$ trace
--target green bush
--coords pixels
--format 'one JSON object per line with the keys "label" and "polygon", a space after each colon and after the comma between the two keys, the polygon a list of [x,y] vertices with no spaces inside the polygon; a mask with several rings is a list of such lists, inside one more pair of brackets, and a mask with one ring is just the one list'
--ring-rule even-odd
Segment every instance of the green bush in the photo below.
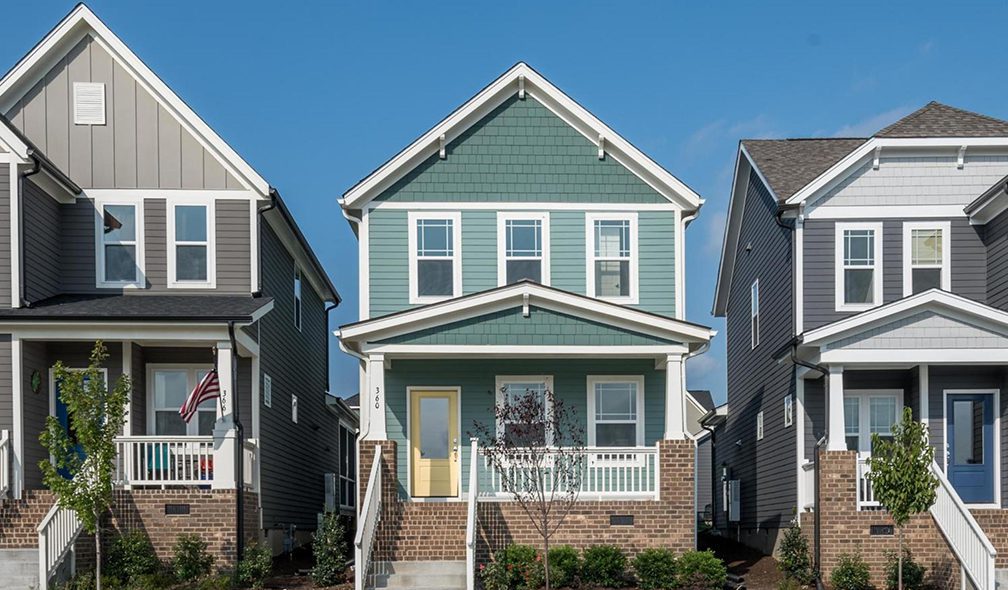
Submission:
{"label": "green bush", "polygon": [[253,544],[245,549],[243,558],[238,565],[237,571],[239,583],[249,586],[257,590],[261,589],[265,580],[271,572],[273,563],[272,552],[269,548]]}
{"label": "green bush", "polygon": [[227,574],[221,574],[214,576],[209,576],[202,579],[200,581],[197,585],[196,590],[231,590],[233,587],[232,580],[232,576]]}
{"label": "green bush", "polygon": [[793,579],[800,585],[809,585],[813,580],[811,561],[807,540],[802,534],[799,524],[795,521],[785,532],[780,544],[778,566],[787,578]]}
{"label": "green bush", "polygon": [[332,586],[344,581],[344,576],[349,553],[346,539],[345,528],[340,517],[334,513],[329,513],[324,518],[321,529],[316,532],[313,539],[313,549],[315,564],[311,571],[312,580],[319,586]]}
{"label": "green bush", "polygon": [[600,545],[586,548],[583,555],[582,579],[587,580],[596,585],[604,587],[617,588],[624,585],[627,568],[627,559],[621,548],[611,545]]}
{"label": "green bush", "polygon": [[868,566],[859,555],[844,554],[839,557],[838,564],[830,574],[830,582],[834,590],[867,590],[871,589],[870,578],[870,572]]}
{"label": "green bush", "polygon": [[727,570],[723,562],[712,552],[708,551],[690,551],[681,555],[676,563],[677,588],[684,590],[719,590],[724,586],[727,576]]}
{"label": "green bush", "polygon": [[633,559],[633,566],[638,582],[638,586],[643,590],[671,590],[676,588],[677,578],[677,562],[674,554],[670,549],[656,548],[644,550]]}
{"label": "green bush", "polygon": [[[123,587],[127,590],[163,590],[172,587],[175,581],[171,575],[164,571],[157,572],[159,573],[138,575],[133,577],[128,584]],[[103,576],[103,590],[109,590],[110,588]]]}
{"label": "green bush", "polygon": [[180,582],[190,582],[198,579],[210,573],[214,560],[213,556],[206,552],[207,544],[198,535],[187,534],[179,536],[173,550],[173,570],[176,577]]}
{"label": "green bush", "polygon": [[496,555],[491,557],[490,562],[486,564],[481,564],[479,570],[479,576],[484,590],[509,590],[510,572],[505,565],[497,560]]}
{"label": "green bush", "polygon": [[[925,567],[913,561],[911,553],[909,549],[905,549],[903,561],[903,588],[906,590],[918,590],[923,588],[926,571]],[[896,552],[888,552],[885,570],[887,590],[898,589],[898,568],[899,564]]]}
{"label": "green bush", "polygon": [[507,582],[506,588],[513,590],[535,590],[543,585],[544,578],[543,565],[540,557],[534,547],[527,545],[513,544],[496,553],[496,561],[502,564],[507,574],[506,578]]}
{"label": "green bush", "polygon": [[551,587],[561,588],[574,586],[579,578],[581,570],[581,560],[578,551],[573,547],[566,545],[552,547],[549,551],[550,581]]}
{"label": "green bush", "polygon": [[128,582],[132,582],[143,576],[151,576],[160,572],[162,568],[161,564],[148,537],[141,531],[135,530],[116,537],[111,544],[103,573]]}

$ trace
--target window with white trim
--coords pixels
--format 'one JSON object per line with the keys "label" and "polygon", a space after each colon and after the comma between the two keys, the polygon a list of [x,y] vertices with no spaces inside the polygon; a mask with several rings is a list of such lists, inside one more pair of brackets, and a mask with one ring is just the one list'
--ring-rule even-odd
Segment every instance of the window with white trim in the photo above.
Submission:
{"label": "window with white trim", "polygon": [[637,215],[586,214],[586,243],[588,256],[587,273],[587,291],[590,296],[625,303],[636,303],[637,296]]}
{"label": "window with white trim", "polygon": [[784,397],[784,423],[785,427],[789,427],[793,425],[794,415],[794,407],[793,403],[794,399],[792,395],[789,394]]}
{"label": "window with white trim", "polygon": [[588,376],[587,381],[588,397],[587,402],[589,423],[588,428],[588,446],[609,447],[625,447],[642,446],[644,442],[644,381],[642,376]]}
{"label": "window with white trim", "polygon": [[99,287],[142,286],[143,274],[143,251],[141,239],[142,233],[142,213],[140,205],[135,202],[102,202],[96,204],[99,209],[97,219],[97,278]]}
{"label": "window with white trim", "polygon": [[866,454],[871,453],[873,434],[887,440],[891,440],[893,433],[893,427],[900,419],[902,404],[902,392],[898,390],[856,391],[846,390],[844,394],[845,437],[847,449],[861,452]]}
{"label": "window with white trim", "polygon": [[294,304],[294,326],[300,331],[302,328],[302,272],[300,266],[295,265],[293,288]]}
{"label": "window with white trim", "polygon": [[751,348],[756,348],[759,344],[760,339],[759,328],[759,280],[757,279],[751,284]]}
{"label": "window with white trim", "polygon": [[212,287],[215,281],[214,272],[213,247],[212,206],[204,201],[200,203],[172,203],[169,208],[168,227],[168,257],[169,285],[175,287]]}
{"label": "window with white trim", "polygon": [[549,285],[549,213],[498,213],[498,285],[511,284],[521,280],[529,280],[542,284]]}
{"label": "window with white trim", "polygon": [[950,222],[903,222],[903,295],[907,296],[935,288],[947,291],[951,289],[950,246]]}
{"label": "window with white trim", "polygon": [[756,417],[756,439],[761,441],[764,437],[764,415],[763,411],[759,411]]}
{"label": "window with white trim", "polygon": [[410,295],[410,303],[430,303],[461,295],[461,215],[457,213],[426,213],[410,212],[409,217]]}
{"label": "window with white trim", "polygon": [[149,422],[150,432],[156,435],[174,436],[179,435],[212,435],[217,415],[217,400],[213,399],[205,401],[198,406],[197,413],[187,424],[179,414],[179,410],[189,395],[212,368],[208,366],[199,367],[167,366],[165,367],[150,367],[150,382],[148,392],[150,408]]}
{"label": "window with white trim", "polygon": [[515,422],[499,421],[497,425],[498,436],[503,436],[512,443],[523,445],[549,445],[552,440],[552,433],[547,429],[550,399],[546,396],[546,391],[552,391],[553,378],[549,376],[497,376],[496,381],[496,397],[497,405],[523,403],[525,396],[531,396],[542,412],[541,421],[520,424]]}
{"label": "window with white trim", "polygon": [[880,223],[866,224],[836,223],[836,307],[838,311],[867,309],[882,304],[882,227]]}

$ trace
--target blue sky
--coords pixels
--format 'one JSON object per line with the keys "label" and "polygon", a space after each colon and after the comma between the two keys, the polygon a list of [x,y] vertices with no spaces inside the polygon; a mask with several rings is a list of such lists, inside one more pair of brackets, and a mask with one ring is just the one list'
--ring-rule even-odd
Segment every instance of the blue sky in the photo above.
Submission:
{"label": "blue sky", "polygon": [[[356,242],[335,201],[343,191],[414,139],[515,62],[524,60],[702,195],[708,201],[687,233],[687,317],[720,330],[710,353],[689,362],[688,386],[713,389],[716,400],[725,398],[724,324],[709,315],[737,140],[742,137],[865,136],[932,99],[1008,119],[1004,34],[1008,1],[953,6],[946,2],[758,2],[507,2],[393,3],[389,2],[135,1],[94,0],[88,4],[146,63],[282,193],[345,299],[334,315],[334,326],[357,319]],[[6,5],[4,33],[0,37],[0,70],[12,65],[74,6],[71,2],[37,0]],[[344,395],[357,392],[356,363],[333,348],[333,391]]]}

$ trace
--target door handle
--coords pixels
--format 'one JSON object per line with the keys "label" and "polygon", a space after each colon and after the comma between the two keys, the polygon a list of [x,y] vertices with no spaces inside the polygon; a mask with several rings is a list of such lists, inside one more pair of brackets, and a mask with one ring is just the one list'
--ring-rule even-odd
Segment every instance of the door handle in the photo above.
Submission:
{"label": "door handle", "polygon": [[458,439],[454,437],[453,441],[453,445],[452,450],[454,457],[454,458],[457,462],[458,456]]}

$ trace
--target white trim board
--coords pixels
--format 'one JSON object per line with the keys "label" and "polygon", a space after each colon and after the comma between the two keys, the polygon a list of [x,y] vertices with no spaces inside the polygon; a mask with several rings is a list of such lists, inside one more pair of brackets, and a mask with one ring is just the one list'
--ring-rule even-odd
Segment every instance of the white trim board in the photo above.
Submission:
{"label": "white trim board", "polygon": [[[621,213],[617,212],[609,213],[585,212],[585,245],[586,275],[585,293],[590,297],[603,301],[628,305],[635,305],[639,303],[639,276],[638,217],[635,212]],[[601,221],[624,221],[629,223],[629,242],[628,275],[630,283],[627,296],[601,296],[595,292],[595,264],[597,260],[595,253],[595,235],[594,224]],[[604,260],[622,260],[622,257],[600,257]],[[677,242],[681,240],[682,236],[675,236]],[[682,287],[676,284],[677,289]]]}
{"label": "white trim board", "polygon": [[[167,233],[166,237],[167,259],[167,288],[172,289],[215,289],[217,284],[216,277],[216,210],[214,198],[192,197],[171,199],[166,204],[166,211]],[[180,243],[176,240],[176,222],[175,209],[180,206],[201,206],[205,208],[206,228],[206,238],[205,242],[206,254],[206,281],[182,280],[177,280],[177,246],[194,245],[205,245],[199,242],[188,242],[184,241]]]}
{"label": "white trim board", "polygon": [[[550,212],[523,212],[499,211],[496,218],[497,236],[497,286],[503,286],[507,284],[507,259],[520,260],[538,260],[540,264],[540,283],[544,285],[550,285],[550,252],[551,248],[550,237]],[[508,221],[540,221],[540,236],[539,240],[540,256],[507,256],[507,232],[506,225]]]}
{"label": "white trim board", "polygon": [[[409,304],[427,304],[449,300],[462,294],[462,265],[463,261],[462,252],[462,217],[459,211],[453,212],[409,212],[407,216],[407,237],[409,266],[408,270]],[[419,295],[418,263],[419,259],[417,237],[418,239],[417,223],[424,220],[446,220],[451,222],[452,238],[452,256],[440,258],[437,260],[451,260],[452,264],[453,293],[449,296],[423,296]]]}
{"label": "white trim board", "polygon": [[[876,307],[883,303],[883,245],[883,224],[879,222],[849,222],[835,224],[834,237],[834,273],[835,311],[862,311]],[[873,274],[873,300],[869,303],[848,303],[844,302],[845,292],[845,268],[844,264],[845,256],[844,231],[872,230],[873,252],[873,263],[871,267]],[[856,267],[852,269],[865,269],[870,267]]]}

